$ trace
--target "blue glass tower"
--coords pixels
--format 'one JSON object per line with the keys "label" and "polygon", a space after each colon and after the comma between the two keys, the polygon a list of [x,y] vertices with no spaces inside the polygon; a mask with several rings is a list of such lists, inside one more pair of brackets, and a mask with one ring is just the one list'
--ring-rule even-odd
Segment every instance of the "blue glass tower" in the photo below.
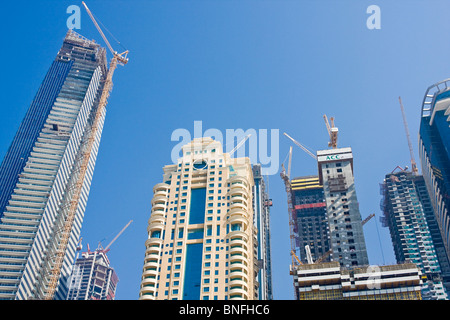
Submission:
{"label": "blue glass tower", "polygon": [[447,300],[447,294],[443,284],[443,279],[446,274],[446,263],[448,268],[448,262],[442,260],[442,257],[438,251],[439,239],[433,234],[435,221],[432,209],[429,205],[429,197],[423,186],[423,177],[404,170],[396,173],[387,174],[381,187],[382,195],[381,207],[383,211],[382,223],[384,227],[389,227],[392,242],[397,263],[414,263],[422,272],[422,282],[421,294],[423,300]]}
{"label": "blue glass tower", "polygon": [[261,173],[261,164],[256,164],[252,166],[254,182],[253,190],[252,194],[253,198],[254,222],[254,226],[258,231],[256,236],[257,240],[258,276],[257,277],[258,281],[257,300],[273,300],[272,270],[270,236],[270,208],[272,205],[272,201],[269,197],[268,190],[265,180]]}
{"label": "blue glass tower", "polygon": [[[63,44],[42,83],[23,120],[0,166],[0,299],[42,299],[45,294],[54,261],[54,251],[61,236],[60,232],[63,218],[60,214],[65,203],[70,200],[74,178],[79,169],[82,155],[87,140],[93,135],[92,124],[102,90],[102,85],[107,73],[106,58],[106,51],[97,44],[69,30],[64,40]],[[105,112],[102,113],[100,129],[95,134],[95,141],[82,187],[82,192],[61,271],[61,275],[54,299],[65,299],[67,295],[67,284],[75,254],[82,223],[101,135]]]}
{"label": "blue glass tower", "polygon": [[[431,86],[427,89],[423,100],[419,136],[419,154],[421,163],[422,171],[427,189],[430,196],[430,201],[435,213],[437,223],[442,241],[439,250],[446,254],[446,261],[449,262],[450,250],[450,195],[450,124],[449,120],[450,110],[450,79],[447,79]],[[444,276],[444,282],[448,291],[450,288],[450,279]]]}

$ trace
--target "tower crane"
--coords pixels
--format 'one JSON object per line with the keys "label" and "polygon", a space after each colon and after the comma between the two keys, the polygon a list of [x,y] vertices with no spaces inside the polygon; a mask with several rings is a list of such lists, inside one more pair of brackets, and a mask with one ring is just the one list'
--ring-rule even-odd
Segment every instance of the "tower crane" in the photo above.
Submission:
{"label": "tower crane", "polygon": [[66,199],[68,205],[62,206],[61,216],[65,217],[62,228],[61,237],[56,249],[56,255],[45,294],[45,300],[53,300],[59,280],[61,275],[61,271],[66,251],[74,222],[76,212],[80,198],[84,179],[86,174],[96,135],[100,125],[101,116],[106,106],[113,85],[112,78],[115,70],[118,64],[124,65],[128,63],[128,50],[121,53],[115,52],[84,1],[82,3],[97,29],[113,56],[110,62],[104,83],[97,109],[92,126],[92,129],[89,135],[86,148],[82,152],[82,161],[79,173],[73,186],[73,195],[70,199]]}
{"label": "tower crane", "polygon": [[[327,117],[325,114],[323,117],[325,122],[330,139],[328,146],[333,148],[337,148],[337,141],[338,133],[338,129],[334,124],[334,117],[331,117],[329,122]],[[331,126],[330,124],[331,121]]]}
{"label": "tower crane", "polygon": [[362,221],[361,224],[363,226],[376,215],[373,213],[371,214]]}
{"label": "tower crane", "polygon": [[292,266],[295,266],[299,260],[294,258],[296,258],[296,238],[294,230],[295,223],[294,218],[295,212],[294,207],[292,201],[292,192],[290,180],[290,170],[292,158],[292,147],[290,147],[288,165],[288,170],[287,174],[283,163],[282,166],[282,170],[280,174],[281,177],[284,182],[287,195],[288,212],[289,218],[290,238],[291,250]]}
{"label": "tower crane", "polygon": [[[291,253],[292,265],[294,269],[300,262],[296,254],[296,246],[295,223],[295,212],[294,207],[292,201],[292,189],[290,181],[290,177],[292,157],[292,146],[289,150],[288,169],[287,173],[283,163],[282,166],[282,170],[280,175],[284,183],[287,196],[288,209],[289,221],[290,235]],[[294,139],[286,133],[283,134],[292,141],[310,156],[317,161],[317,157],[308,149],[300,143]]]}
{"label": "tower crane", "polygon": [[399,97],[399,101],[402,114],[403,120],[404,125],[408,143],[410,153],[411,161],[411,169],[413,174],[415,175],[418,173],[418,169],[414,158],[414,154],[412,145],[409,132],[408,126],[404,109],[402,102],[401,97]]}
{"label": "tower crane", "polygon": [[315,155],[308,149],[303,145],[294,139],[286,133],[283,134],[290,139],[292,141],[304,151],[314,159],[317,160],[317,156]]}
{"label": "tower crane", "polygon": [[113,239],[105,248],[100,251],[103,251],[104,253],[108,252],[110,247],[117,239],[133,221],[134,220],[130,220],[122,229]]}

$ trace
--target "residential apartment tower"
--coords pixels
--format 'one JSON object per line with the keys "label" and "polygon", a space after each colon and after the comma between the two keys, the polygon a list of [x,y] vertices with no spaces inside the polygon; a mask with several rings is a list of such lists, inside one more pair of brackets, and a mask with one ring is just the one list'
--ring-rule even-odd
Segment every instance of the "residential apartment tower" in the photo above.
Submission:
{"label": "residential apartment tower", "polygon": [[198,300],[256,299],[258,295],[258,270],[257,231],[254,222],[254,214],[252,202],[252,190],[254,183],[251,164],[248,158],[231,158],[227,153],[223,153],[221,143],[208,138],[196,138],[190,143],[182,147],[182,155],[175,164],[165,166],[162,182],[155,185],[150,218],[148,222],[148,233],[139,299]]}

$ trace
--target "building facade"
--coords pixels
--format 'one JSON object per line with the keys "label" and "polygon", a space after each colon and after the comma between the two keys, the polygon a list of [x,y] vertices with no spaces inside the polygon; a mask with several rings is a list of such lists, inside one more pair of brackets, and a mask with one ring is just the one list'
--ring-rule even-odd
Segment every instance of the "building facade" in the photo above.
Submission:
{"label": "building facade", "polygon": [[[50,274],[53,267],[53,252],[60,238],[59,232],[64,217],[61,213],[63,207],[70,201],[73,183],[76,175],[79,171],[80,161],[87,139],[92,135],[91,126],[93,117],[97,110],[98,101],[107,70],[105,50],[93,41],[88,40],[70,30],[64,39],[63,44],[42,83],[23,120],[0,166],[0,299],[42,299],[45,294]],[[66,299],[68,291],[67,281],[70,276],[89,191],[101,135],[105,112],[102,113],[100,127],[95,136],[95,141],[82,187],[82,192],[61,270],[61,275],[54,299]]]}
{"label": "building facade", "polygon": [[[382,205],[383,215],[382,220],[383,226],[389,228],[397,263],[414,263],[421,271],[424,278],[422,289],[422,296],[424,300],[443,300],[447,299],[447,294],[443,284],[443,275],[439,258],[445,259],[445,255],[437,254],[432,233],[429,227],[429,221],[432,226],[435,221],[434,213],[429,203],[429,198],[424,186],[423,177],[408,171],[403,170],[398,172],[387,174],[381,188],[383,196],[382,199]],[[443,265],[448,269],[448,261],[443,260]],[[441,233],[434,233],[435,237],[439,237]],[[442,243],[442,239],[440,238],[439,242]]]}
{"label": "building facade", "polygon": [[77,258],[73,268],[72,274],[69,280],[69,291],[67,300],[114,300],[117,286],[119,279],[114,269],[110,266],[110,262],[106,254],[106,251],[99,248],[94,251],[83,252],[81,257]]}
{"label": "building facade", "polygon": [[368,258],[363,230],[363,226],[357,198],[353,173],[353,157],[351,148],[337,148],[325,150],[317,151],[317,155],[319,175],[319,184],[323,185],[329,231],[329,236],[331,255],[331,261],[339,261],[342,267],[351,268],[351,267],[369,265]]}
{"label": "building facade", "polygon": [[[296,235],[296,245],[299,249],[299,258],[303,264],[311,263],[310,260],[315,261],[322,259],[323,262],[330,261],[330,255],[327,255],[330,249],[328,219],[327,215],[326,204],[323,186],[319,182],[319,176],[307,176],[291,179],[292,200],[296,218],[294,225],[294,231]],[[308,256],[310,253],[310,259]]]}
{"label": "building facade", "polygon": [[253,191],[252,190],[253,200],[254,222],[257,233],[257,248],[258,270],[258,287],[256,300],[273,300],[272,271],[270,237],[270,208],[272,205],[272,201],[269,197],[268,190],[264,178],[261,174],[261,166],[257,164],[252,166],[254,182]]}
{"label": "building facade", "polygon": [[[450,102],[450,79],[448,79],[430,86],[426,91],[423,101],[421,115],[419,134],[419,153],[423,177],[430,197],[430,201],[435,213],[436,221],[441,235],[443,247],[437,243],[437,249],[440,255],[444,254],[448,257],[440,259],[449,261],[450,253],[450,161],[450,130],[449,126]],[[448,288],[448,279],[444,280]]]}
{"label": "building facade", "polygon": [[233,159],[223,151],[220,143],[209,138],[199,138],[182,147],[182,155],[176,163],[164,167],[163,182],[156,184],[153,189],[152,209],[148,224],[148,238],[145,244],[146,248],[139,299],[180,300],[199,300],[256,299],[258,287],[257,231],[254,224],[254,215],[252,201],[252,190],[254,183],[251,164],[248,158],[239,158]]}
{"label": "building facade", "polygon": [[421,300],[421,272],[414,263],[385,266],[367,266],[348,269],[340,266],[338,261],[324,263],[301,265],[297,266],[294,276],[294,283],[300,300]]}

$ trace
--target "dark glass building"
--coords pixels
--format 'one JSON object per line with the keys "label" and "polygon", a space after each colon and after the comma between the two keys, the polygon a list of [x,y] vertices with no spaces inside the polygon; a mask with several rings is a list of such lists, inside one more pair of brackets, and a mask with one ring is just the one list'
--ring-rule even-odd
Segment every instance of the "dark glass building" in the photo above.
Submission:
{"label": "dark glass building", "polygon": [[54,267],[55,251],[61,238],[61,227],[65,218],[63,209],[71,200],[77,175],[80,171],[81,159],[86,149],[86,142],[93,137],[95,141],[90,156],[86,174],[82,183],[82,192],[77,207],[73,225],[61,269],[55,299],[67,299],[67,285],[75,255],[99,145],[105,113],[100,114],[100,127],[96,133],[92,129],[93,118],[96,114],[99,99],[107,72],[106,51],[95,42],[89,40],[70,30],[65,37],[62,46],[50,67],[15,136],[0,166],[0,299],[43,299],[48,288],[49,278]]}
{"label": "dark glass building", "polygon": [[296,245],[299,249],[300,259],[304,264],[311,263],[308,259],[309,252],[311,253],[310,258],[314,261],[323,258],[323,262],[330,261],[330,255],[324,256],[330,250],[327,214],[323,186],[319,184],[319,176],[306,176],[296,178],[291,181],[293,205],[296,213],[296,220],[294,226],[294,231],[296,235]]}
{"label": "dark glass building", "polygon": [[[446,259],[441,259],[448,262],[450,254],[450,219],[449,215],[450,205],[450,129],[449,125],[450,105],[450,78],[430,86],[426,91],[422,105],[419,135],[419,153],[422,171],[426,187],[430,196],[430,203],[434,210],[437,225],[442,241],[441,243],[436,243],[436,249],[441,256],[446,255]],[[446,287],[449,288],[449,280],[446,276],[444,280]]]}

